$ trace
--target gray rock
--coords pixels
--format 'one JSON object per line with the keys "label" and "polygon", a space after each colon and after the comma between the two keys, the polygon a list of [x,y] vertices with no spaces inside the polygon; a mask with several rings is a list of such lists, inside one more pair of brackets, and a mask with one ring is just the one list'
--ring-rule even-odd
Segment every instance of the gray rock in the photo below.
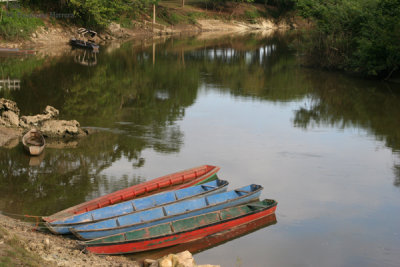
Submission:
{"label": "gray rock", "polygon": [[2,120],[3,120],[10,125],[4,125],[7,126],[18,126],[19,124],[19,118],[17,114],[12,111],[8,110],[9,111],[4,111],[2,114]]}
{"label": "gray rock", "polygon": [[17,106],[16,102],[7,99],[1,98],[0,99],[0,115],[5,111],[11,111],[18,115],[18,116],[20,115],[20,111],[18,107]]}
{"label": "gray rock", "polygon": [[53,107],[51,106],[46,106],[45,110],[44,110],[43,114],[40,114],[32,116],[21,116],[20,120],[19,125],[24,128],[39,127],[46,121],[51,120],[55,118],[59,115],[59,111]]}
{"label": "gray rock", "polygon": [[19,142],[19,137],[22,136],[22,131],[21,129],[11,128],[1,127],[0,125],[0,147],[4,147],[9,148],[15,147]]}
{"label": "gray rock", "polygon": [[75,120],[68,121],[64,120],[46,120],[48,121],[44,121],[40,129],[43,134],[48,137],[61,137],[65,138],[72,137],[78,137],[85,136],[86,134],[80,127],[80,123]]}

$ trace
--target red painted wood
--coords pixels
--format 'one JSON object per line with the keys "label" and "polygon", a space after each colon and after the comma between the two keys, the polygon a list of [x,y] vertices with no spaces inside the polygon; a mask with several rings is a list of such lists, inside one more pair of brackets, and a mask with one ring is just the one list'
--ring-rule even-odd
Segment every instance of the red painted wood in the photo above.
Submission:
{"label": "red painted wood", "polygon": [[166,255],[172,254],[176,254],[183,251],[187,250],[193,254],[210,249],[219,245],[241,237],[249,234],[277,223],[276,217],[275,213],[271,214],[255,220],[220,232],[213,234],[201,239],[199,239],[185,243],[156,250],[152,250],[135,254],[135,260],[142,261],[146,259],[152,259],[156,260],[161,258]]}
{"label": "red painted wood", "polygon": [[121,254],[132,253],[161,248],[189,242],[206,237],[213,234],[251,222],[274,213],[276,209],[276,205],[269,209],[256,213],[229,221],[214,225],[183,233],[180,233],[147,240],[142,240],[134,242],[104,246],[94,246],[86,247],[87,250],[97,254]]}
{"label": "red painted wood", "polygon": [[132,199],[139,196],[142,197],[168,190],[174,190],[188,187],[207,179],[218,172],[220,168],[216,166],[208,165],[201,166],[164,176],[147,181],[143,183],[126,188],[91,200],[66,209],[49,216],[41,218],[45,221],[50,222],[71,216],[114,204]]}

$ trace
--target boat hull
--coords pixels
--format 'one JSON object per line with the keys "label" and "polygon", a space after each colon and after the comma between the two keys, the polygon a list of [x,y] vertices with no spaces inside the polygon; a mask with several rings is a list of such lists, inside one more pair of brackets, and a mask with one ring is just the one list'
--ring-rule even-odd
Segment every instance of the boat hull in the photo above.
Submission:
{"label": "boat hull", "polygon": [[[260,210],[243,214],[239,214],[230,218],[228,217],[223,221],[223,215],[219,215],[221,221],[219,222],[214,219],[210,220],[210,225],[206,222],[202,225],[192,230],[158,236],[151,238],[139,238],[135,240],[118,241],[114,243],[108,242],[103,242],[106,240],[112,240],[113,238],[122,239],[119,236],[111,237],[101,240],[94,240],[85,242],[86,250],[98,254],[122,254],[133,253],[156,249],[172,246],[201,239],[211,235],[244,225],[270,215],[274,213],[276,209],[276,201],[275,204]],[[197,218],[197,223],[201,224],[206,220],[205,215],[214,215],[210,213]],[[143,237],[146,237],[147,233],[152,231],[147,228]],[[128,234],[132,235],[132,233],[127,233],[123,238],[129,238]],[[173,228],[178,225],[176,223],[170,228]],[[238,209],[240,207],[234,207]],[[210,218],[213,216],[207,216]],[[185,220],[190,220],[191,218]]]}
{"label": "boat hull", "polygon": [[216,174],[220,168],[216,166],[207,165],[197,167],[157,178],[105,195],[77,205],[66,209],[49,216],[41,218],[47,222],[51,222],[64,219],[68,217],[97,209],[133,199],[146,196],[168,190],[174,190],[184,188],[203,183],[213,180],[217,178]]}
{"label": "boat hull", "polygon": [[143,211],[158,207],[161,207],[166,205],[180,202],[188,199],[202,197],[227,191],[228,182],[223,180],[216,179],[216,180],[200,185],[190,187],[177,190],[160,193],[149,196],[120,203],[88,212],[69,217],[65,219],[52,222],[53,223],[46,223],[46,225],[51,232],[57,234],[66,234],[70,233],[69,228],[80,226],[130,214],[134,214]]}
{"label": "boat hull", "polygon": [[146,259],[151,259],[156,260],[161,258],[166,255],[172,254],[176,254],[186,250],[193,254],[201,252],[231,241],[254,232],[275,224],[277,223],[275,212],[250,222],[227,229],[208,236],[204,238],[198,239],[184,243],[179,244],[174,246],[170,246],[136,253],[134,259],[140,262]]}
{"label": "boat hull", "polygon": [[88,41],[85,42],[85,41],[77,39],[71,39],[69,43],[70,43],[70,45],[77,48],[86,49],[96,51],[100,50],[99,49],[99,45],[96,44],[92,42]]}
{"label": "boat hull", "polygon": [[239,205],[258,199],[262,191],[263,187],[259,185],[249,185],[239,189],[204,197],[186,200],[181,202],[159,207],[129,215],[122,216],[112,219],[77,227],[71,228],[70,231],[81,240],[88,240],[108,236],[148,227],[164,223],[182,219]]}
{"label": "boat hull", "polygon": [[[24,148],[30,155],[34,156],[38,156],[43,152],[46,143],[44,138],[42,134],[37,130],[33,129],[29,131],[22,137],[22,143]],[[35,145],[29,143],[31,139],[35,141]]]}

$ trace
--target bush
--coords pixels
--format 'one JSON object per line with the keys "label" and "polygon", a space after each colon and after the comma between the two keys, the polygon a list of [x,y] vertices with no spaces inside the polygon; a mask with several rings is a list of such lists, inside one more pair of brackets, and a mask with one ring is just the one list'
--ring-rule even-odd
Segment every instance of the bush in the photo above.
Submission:
{"label": "bush", "polygon": [[302,50],[311,64],[324,67],[342,69],[361,74],[382,77],[387,77],[399,68],[400,60],[400,0],[297,0],[297,9],[302,16],[313,20],[316,26],[313,32],[307,36]]}

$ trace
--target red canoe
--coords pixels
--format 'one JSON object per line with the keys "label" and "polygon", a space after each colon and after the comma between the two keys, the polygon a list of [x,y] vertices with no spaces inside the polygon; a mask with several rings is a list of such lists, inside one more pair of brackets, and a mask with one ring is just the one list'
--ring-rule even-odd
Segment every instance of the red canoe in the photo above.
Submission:
{"label": "red canoe", "polygon": [[232,207],[188,218],[133,231],[91,240],[83,243],[86,250],[96,254],[119,254],[134,253],[167,247],[194,241],[221,232],[243,225],[274,213],[276,209],[277,202],[273,200],[267,199],[262,201],[250,203],[244,205]]}
{"label": "red canoe", "polygon": [[197,167],[157,178],[108,194],[74,206],[61,211],[47,217],[42,217],[43,221],[50,222],[62,219],[67,217],[86,212],[136,198],[137,197],[142,197],[168,190],[182,189],[194,185],[210,181],[216,178],[216,174],[220,168],[216,166],[207,165]]}
{"label": "red canoe", "polygon": [[146,259],[151,259],[156,260],[161,258],[166,255],[172,254],[176,254],[187,250],[193,254],[194,254],[213,248],[254,232],[272,225],[276,224],[277,222],[275,213],[268,215],[247,223],[211,235],[204,238],[193,241],[186,243],[182,243],[178,245],[165,248],[138,253],[134,255],[134,259],[138,261],[143,261]]}

